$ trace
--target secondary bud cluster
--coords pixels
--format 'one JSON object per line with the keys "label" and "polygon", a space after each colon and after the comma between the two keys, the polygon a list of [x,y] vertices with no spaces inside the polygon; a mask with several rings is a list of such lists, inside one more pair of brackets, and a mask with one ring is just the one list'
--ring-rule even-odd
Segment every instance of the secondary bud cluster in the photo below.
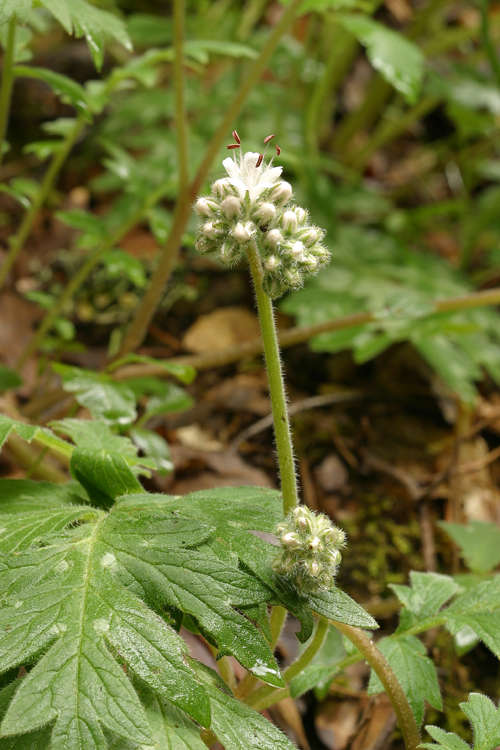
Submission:
{"label": "secondary bud cluster", "polygon": [[259,250],[263,265],[263,288],[272,299],[282,296],[287,290],[301,288],[306,277],[316,273],[321,267],[329,262],[330,254],[322,244],[324,232],[309,223],[307,211],[291,202],[292,186],[281,178],[282,168],[265,162],[262,154],[251,152],[235,154],[239,144],[239,138],[237,143],[232,145],[234,158],[228,157],[222,162],[228,176],[213,183],[210,196],[199,198],[194,206],[201,219],[196,246],[199,252],[218,256],[225,265],[231,266],[242,259],[249,244],[253,242]]}
{"label": "secondary bud cluster", "polygon": [[280,538],[282,550],[274,565],[275,572],[288,578],[304,593],[310,593],[323,589],[331,589],[334,585],[336,572],[342,558],[340,550],[346,543],[345,532],[331,522],[329,518],[323,514],[317,514],[304,506],[299,506],[293,510],[277,528],[277,534]]}

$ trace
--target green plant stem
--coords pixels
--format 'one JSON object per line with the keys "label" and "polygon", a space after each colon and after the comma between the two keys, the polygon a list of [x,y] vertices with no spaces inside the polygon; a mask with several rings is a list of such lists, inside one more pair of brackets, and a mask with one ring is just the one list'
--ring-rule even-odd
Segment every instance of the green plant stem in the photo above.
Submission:
{"label": "green plant stem", "polygon": [[11,434],[8,441],[7,449],[15,458],[17,463],[29,471],[31,469],[31,475],[41,480],[52,482],[56,484],[62,484],[68,481],[68,476],[58,468],[47,461],[44,455],[44,451],[29,445],[17,435]]}
{"label": "green plant stem", "polygon": [[52,327],[56,319],[62,314],[67,303],[79,289],[95,266],[99,263],[104,253],[113,248],[131,228],[141,221],[149,209],[156,204],[169,188],[169,185],[162,185],[149,196],[142,206],[135,211],[124,224],[117,229],[109,238],[92,251],[77,273],[72,278],[63,293],[55,303],[53,308],[46,314],[36,332],[16,364],[17,369],[21,369],[30,357],[37,349],[43,338]]}
{"label": "green plant stem", "polygon": [[[283,679],[288,683],[308,666],[323,644],[329,627],[329,620],[320,615],[315,632],[309,645],[293,664],[290,665],[283,673]],[[263,710],[283,698],[289,696],[289,689],[277,689],[268,685],[264,685],[252,693],[248,696],[245,702],[253,707],[257,710]],[[270,702],[269,704],[268,700],[271,696],[278,699]]]}
{"label": "green plant stem", "polygon": [[198,194],[207,176],[213,162],[251,90],[258,81],[279,41],[291,23],[300,5],[303,0],[293,0],[287,7],[280,20],[271,33],[247,77],[229,106],[223,119],[208,146],[203,160],[191,185],[185,202],[178,201],[171,230],[161,254],[157,268],[146,293],[123,340],[118,356],[121,357],[137,349],[143,341],[176,261],[183,233],[191,211],[191,204]]}
{"label": "green plant stem", "polygon": [[421,741],[419,730],[406,696],[393,671],[383,655],[366,634],[361,629],[333,621],[332,624],[352,642],[360,652],[379,678],[396,714],[407,750],[417,750]]}
{"label": "green plant stem", "polygon": [[179,190],[178,201],[186,200],[188,189],[188,124],[186,115],[185,98],[184,59],[185,15],[185,0],[174,0],[174,12],[173,16],[174,26],[174,78],[176,117],[178,164],[179,174]]}
{"label": "green plant stem", "polygon": [[489,0],[484,0],[480,3],[481,19],[481,35],[484,49],[490,62],[491,67],[496,79],[497,86],[500,87],[500,64],[490,33],[490,27],[488,15]]}
{"label": "green plant stem", "polygon": [[47,170],[29,209],[25,214],[16,234],[11,240],[8,254],[0,270],[0,289],[31,232],[35,220],[40,210],[53,188],[59,174],[74,144],[85,124],[82,118],[78,117],[73,127],[63,140],[58,151],[54,156]]}
{"label": "green plant stem", "polygon": [[263,272],[258,248],[255,243],[248,246],[247,254],[254,285],[262,336],[265,360],[268,377],[277,451],[283,498],[283,512],[285,516],[298,505],[298,492],[293,450],[280,355],[272,301],[264,291],[262,286]]}
{"label": "green plant stem", "polygon": [[0,93],[0,166],[3,160],[5,140],[8,123],[13,82],[14,78],[13,69],[17,20],[15,13],[9,21],[7,36],[7,41],[4,52],[2,71],[2,79]]}
{"label": "green plant stem", "polygon": [[274,652],[278,642],[287,617],[287,610],[280,605],[278,605],[272,608],[270,619],[271,639],[271,648]]}

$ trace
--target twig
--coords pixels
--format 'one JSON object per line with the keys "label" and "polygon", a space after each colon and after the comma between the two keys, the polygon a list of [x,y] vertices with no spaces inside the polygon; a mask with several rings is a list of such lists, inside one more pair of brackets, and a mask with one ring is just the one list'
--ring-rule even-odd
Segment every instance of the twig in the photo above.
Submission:
{"label": "twig", "polygon": [[[348,391],[344,392],[328,394],[310,397],[293,403],[288,406],[288,414],[291,416],[313,408],[320,408],[324,406],[358,399],[363,397],[363,393],[359,391]],[[248,427],[239,434],[230,444],[228,450],[230,452],[236,452],[243,441],[245,441],[252,437],[273,426],[273,418],[271,413]]]}

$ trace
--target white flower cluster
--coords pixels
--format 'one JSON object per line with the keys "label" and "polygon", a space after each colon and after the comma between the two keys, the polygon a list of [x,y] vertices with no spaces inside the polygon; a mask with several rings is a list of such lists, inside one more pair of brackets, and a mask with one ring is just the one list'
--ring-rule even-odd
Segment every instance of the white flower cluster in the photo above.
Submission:
{"label": "white flower cluster", "polygon": [[[280,297],[289,289],[296,289],[302,286],[306,277],[312,275],[329,262],[330,252],[321,244],[324,234],[322,230],[310,224],[306,210],[291,203],[292,188],[289,183],[280,179],[282,168],[265,162],[262,154],[252,152],[242,153],[233,151],[234,158],[228,157],[223,162],[227,175],[213,184],[210,196],[197,199],[195,208],[202,221],[200,225],[196,246],[199,252],[217,255],[223,263],[229,266],[241,261],[250,242],[255,242],[262,259],[264,275],[263,288],[272,299]],[[233,133],[238,142],[227,148],[239,149],[239,138]]]}
{"label": "white flower cluster", "polygon": [[333,588],[335,581],[335,575],[342,558],[340,550],[346,543],[346,536],[344,531],[332,523],[325,514],[317,514],[304,506],[297,506],[276,529],[281,542],[282,550],[274,565],[275,572],[288,578],[304,593]]}

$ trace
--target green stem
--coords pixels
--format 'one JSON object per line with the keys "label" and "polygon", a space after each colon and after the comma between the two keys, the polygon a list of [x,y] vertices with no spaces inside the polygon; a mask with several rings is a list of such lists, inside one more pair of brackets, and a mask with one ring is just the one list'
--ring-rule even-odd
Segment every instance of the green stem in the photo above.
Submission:
{"label": "green stem", "polygon": [[118,357],[122,357],[138,348],[143,341],[176,261],[183,233],[191,211],[191,204],[198,194],[207,176],[213,162],[252,88],[258,81],[279,41],[291,23],[300,5],[303,0],[293,0],[288,6],[263,47],[250,72],[228,108],[224,117],[208,146],[203,160],[190,187],[186,202],[178,201],[171,230],[161,255],[157,268],[146,293],[124,338]]}
{"label": "green stem", "polygon": [[186,199],[188,188],[188,126],[186,114],[185,99],[184,58],[185,16],[185,0],[174,0],[174,72],[177,142],[179,177],[179,195],[178,200],[182,201]]}
{"label": "green stem", "polygon": [[287,617],[287,610],[280,605],[278,605],[272,608],[270,619],[271,639],[271,648],[274,652],[279,639]]}
{"label": "green stem", "polygon": [[419,730],[406,696],[393,671],[383,655],[366,634],[361,629],[333,621],[332,624],[352,642],[360,652],[379,678],[396,714],[401,732],[406,746],[406,750],[417,750],[421,741]]}
{"label": "green stem", "polygon": [[15,48],[15,43],[17,20],[15,13],[10,20],[7,35],[7,41],[4,52],[2,72],[2,78],[0,94],[0,165],[2,164],[4,152],[5,139],[9,116],[11,95],[14,77],[13,72],[13,67]]}
{"label": "green stem", "polygon": [[277,334],[272,301],[264,291],[262,286],[263,272],[258,248],[255,243],[250,245],[247,254],[254,285],[263,342],[265,361],[268,377],[277,451],[283,498],[283,511],[285,516],[298,505],[298,497],[297,484],[290,427]]}
{"label": "green stem", "polygon": [[162,185],[148,197],[144,204],[133,213],[126,222],[117,229],[110,237],[91,252],[85,262],[72,278],[62,294],[52,308],[45,316],[36,332],[16,364],[17,369],[21,369],[29,358],[37,349],[43,338],[52,327],[58,316],[63,312],[66,305],[79,289],[95,266],[99,263],[104,253],[111,249],[122,239],[124,235],[140,221],[151,207],[156,204],[169,188],[169,185]]}
{"label": "green stem", "polygon": [[78,117],[71,131],[66,135],[46,172],[36,195],[29,209],[25,214],[16,235],[11,240],[8,254],[0,270],[0,289],[31,232],[35,220],[40,210],[53,188],[59,174],[75,142],[84,126],[84,119]]}
{"label": "green stem", "polygon": [[489,4],[489,0],[484,0],[480,3],[481,17],[481,35],[484,49],[488,57],[491,67],[496,79],[497,86],[500,86],[500,65],[490,33],[488,13]]}

